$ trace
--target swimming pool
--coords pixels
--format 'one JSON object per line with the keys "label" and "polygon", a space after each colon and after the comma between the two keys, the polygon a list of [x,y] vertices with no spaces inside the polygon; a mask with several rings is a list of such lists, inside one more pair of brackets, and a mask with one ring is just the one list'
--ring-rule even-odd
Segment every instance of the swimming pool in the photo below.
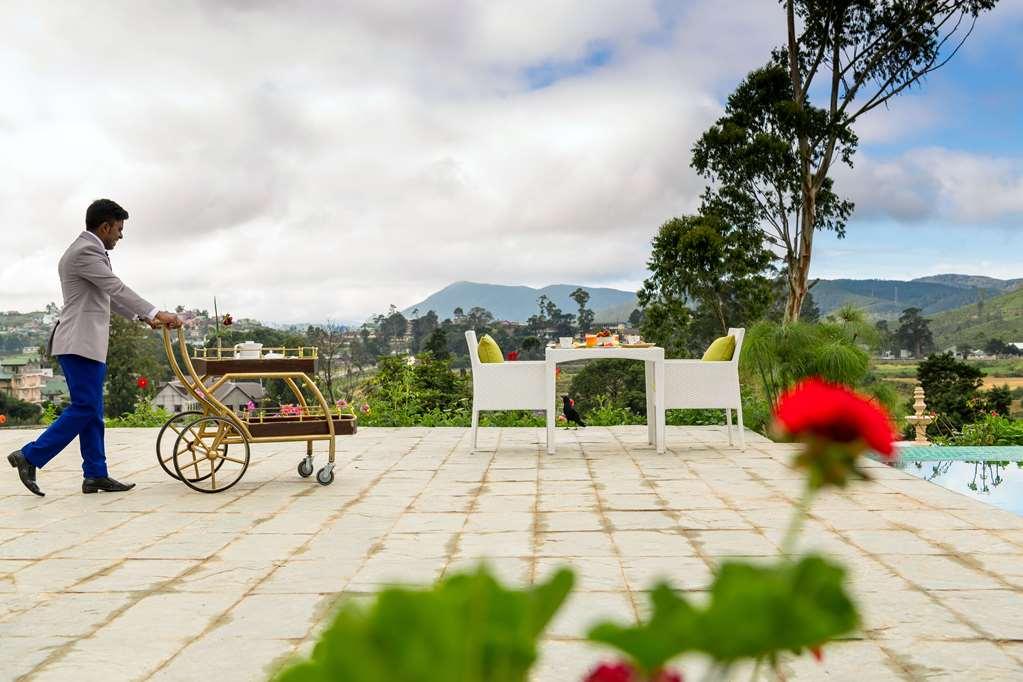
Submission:
{"label": "swimming pool", "polygon": [[911,474],[986,503],[1023,516],[1023,447],[1003,447],[969,448],[932,446],[928,447],[907,447],[899,448],[900,459],[895,466]]}

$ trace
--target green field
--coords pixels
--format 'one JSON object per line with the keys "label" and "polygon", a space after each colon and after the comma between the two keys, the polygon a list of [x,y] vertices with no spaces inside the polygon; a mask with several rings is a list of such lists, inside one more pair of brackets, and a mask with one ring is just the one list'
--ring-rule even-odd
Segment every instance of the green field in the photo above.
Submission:
{"label": "green field", "polygon": [[[1023,359],[994,359],[992,360],[967,360],[968,363],[981,369],[985,375],[985,385],[1002,379],[1023,378]],[[886,379],[896,379],[911,378],[915,379],[918,362],[905,360],[897,361],[875,360],[873,367],[874,372],[879,376]],[[1009,381],[1011,386],[1015,382]]]}

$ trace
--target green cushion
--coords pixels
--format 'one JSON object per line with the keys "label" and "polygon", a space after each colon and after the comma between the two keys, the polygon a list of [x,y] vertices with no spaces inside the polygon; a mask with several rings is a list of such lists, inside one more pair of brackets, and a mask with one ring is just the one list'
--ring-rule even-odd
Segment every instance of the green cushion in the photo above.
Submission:
{"label": "green cushion", "polygon": [[714,340],[703,355],[702,360],[707,361],[731,361],[735,350],[736,341],[734,336],[728,335]]}
{"label": "green cushion", "polygon": [[502,352],[495,340],[489,334],[485,334],[480,340],[478,346],[478,355],[482,363],[500,363],[504,361]]}

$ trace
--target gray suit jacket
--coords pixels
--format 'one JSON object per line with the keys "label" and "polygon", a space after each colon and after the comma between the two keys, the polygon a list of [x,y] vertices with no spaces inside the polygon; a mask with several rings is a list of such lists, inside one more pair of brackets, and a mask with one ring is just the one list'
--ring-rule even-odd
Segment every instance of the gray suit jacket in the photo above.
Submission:
{"label": "gray suit jacket", "polygon": [[110,317],[111,311],[129,319],[148,316],[154,307],[124,284],[113,274],[107,253],[96,236],[83,231],[66,251],[60,260],[58,267],[64,303],[58,322],[51,334],[47,350],[50,355],[74,354],[105,363],[108,349]]}

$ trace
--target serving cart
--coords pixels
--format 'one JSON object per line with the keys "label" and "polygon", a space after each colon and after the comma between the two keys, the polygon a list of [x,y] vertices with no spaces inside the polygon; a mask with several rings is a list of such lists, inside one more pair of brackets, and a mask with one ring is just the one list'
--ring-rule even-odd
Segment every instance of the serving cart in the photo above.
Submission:
{"label": "serving cart", "polygon": [[[168,328],[163,328],[163,341],[169,363],[182,388],[190,395],[197,408],[175,414],[160,429],[156,445],[158,461],[165,472],[194,490],[207,493],[221,492],[235,485],[244,475],[250,461],[250,443],[306,442],[306,456],[297,464],[298,475],[307,477],[313,474],[313,442],[323,440],[328,442],[328,462],[315,473],[320,485],[328,485],[334,481],[335,436],[356,434],[357,426],[355,414],[329,404],[311,377],[316,372],[317,348],[266,348],[238,353],[232,348],[188,348],[183,328],[178,328],[177,355]],[[231,409],[216,397],[216,392],[228,382],[237,380],[258,381],[262,379],[280,379],[294,394],[297,404],[271,408]],[[301,389],[303,385],[314,398],[311,405]]]}

